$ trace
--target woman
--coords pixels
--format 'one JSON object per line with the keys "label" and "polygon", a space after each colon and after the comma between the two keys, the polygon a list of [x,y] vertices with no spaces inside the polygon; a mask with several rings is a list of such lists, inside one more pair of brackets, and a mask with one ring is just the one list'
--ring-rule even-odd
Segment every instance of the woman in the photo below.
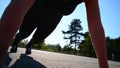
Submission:
{"label": "woman", "polygon": [[[3,60],[6,54],[7,50],[8,49],[10,40],[12,39],[15,33],[16,33],[20,26],[22,22],[24,17],[27,12],[31,7],[34,4],[35,0],[12,0],[8,7],[6,9],[0,21],[0,40],[1,38],[0,43],[0,68],[5,68],[3,62]],[[94,49],[96,53],[98,60],[99,64],[99,68],[108,68],[107,56],[106,53],[105,38],[104,32],[101,22],[99,8],[98,4],[98,0],[84,0],[84,1],[86,8],[87,14],[88,26],[92,41]],[[64,2],[68,2],[73,0],[64,0]]]}

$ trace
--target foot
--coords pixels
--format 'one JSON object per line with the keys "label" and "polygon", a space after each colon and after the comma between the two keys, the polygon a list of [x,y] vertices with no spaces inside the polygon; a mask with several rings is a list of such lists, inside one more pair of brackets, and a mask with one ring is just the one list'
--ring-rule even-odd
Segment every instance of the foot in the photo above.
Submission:
{"label": "foot", "polygon": [[14,45],[14,47],[13,45],[10,51],[11,52],[16,53],[17,51],[17,46]]}
{"label": "foot", "polygon": [[31,47],[26,47],[26,52],[24,53],[28,54],[31,54]]}

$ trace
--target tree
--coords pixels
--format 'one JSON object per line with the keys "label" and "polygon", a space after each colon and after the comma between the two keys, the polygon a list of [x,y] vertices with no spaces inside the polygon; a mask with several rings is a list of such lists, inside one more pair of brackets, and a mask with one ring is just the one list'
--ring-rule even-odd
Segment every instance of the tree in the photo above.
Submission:
{"label": "tree", "polygon": [[115,38],[113,42],[114,43],[113,48],[113,52],[114,56],[113,56],[115,61],[120,61],[120,36],[119,38]]}
{"label": "tree", "polygon": [[111,60],[112,58],[113,50],[114,46],[113,48],[114,42],[113,44],[113,39],[109,38],[111,37],[106,37],[106,41],[107,53],[108,59]]}
{"label": "tree", "polygon": [[33,48],[38,49],[47,49],[47,47],[45,43],[44,44],[44,40],[40,42],[33,45],[32,46]]}
{"label": "tree", "polygon": [[119,41],[120,43],[120,37],[113,39],[109,38],[111,37],[106,37],[107,51],[109,61],[110,60],[120,61],[120,46]]}
{"label": "tree", "polygon": [[75,54],[72,52],[74,51],[72,47],[73,46],[65,45],[62,50],[63,53],[71,54]]}
{"label": "tree", "polygon": [[53,45],[52,46],[51,44],[47,45],[48,50],[47,48],[48,51],[57,52],[61,52],[62,51],[62,47],[59,45],[61,44]]}
{"label": "tree", "polygon": [[60,44],[57,44],[56,46],[56,50],[57,52],[61,52],[62,50],[62,46],[61,48]]}
{"label": "tree", "polygon": [[79,47],[79,51],[80,55],[91,57],[96,57],[95,51],[94,50],[92,46],[92,43],[89,32],[86,32],[84,35],[84,41],[83,39],[79,46],[78,49]]}
{"label": "tree", "polygon": [[62,32],[64,35],[67,34],[67,37],[64,37],[64,39],[69,39],[70,41],[69,45],[70,45],[74,44],[75,48],[74,47],[75,51],[74,49],[74,54],[76,54],[76,47],[78,44],[79,41],[80,43],[80,39],[83,34],[83,33],[80,32],[83,30],[81,25],[81,21],[78,19],[73,19],[70,25],[69,26],[69,30],[67,31],[62,31]]}

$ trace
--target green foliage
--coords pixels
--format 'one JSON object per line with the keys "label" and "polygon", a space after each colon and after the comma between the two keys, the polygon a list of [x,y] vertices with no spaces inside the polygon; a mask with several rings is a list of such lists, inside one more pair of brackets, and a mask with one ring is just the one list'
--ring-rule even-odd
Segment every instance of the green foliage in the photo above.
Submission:
{"label": "green foliage", "polygon": [[120,36],[119,38],[115,38],[113,42],[114,44],[113,50],[116,51],[120,51]]}
{"label": "green foliage", "polygon": [[86,32],[84,35],[84,41],[83,39],[79,46],[79,51],[80,55],[91,57],[96,57],[95,51],[94,50],[92,46],[92,43],[90,37],[89,32]]}
{"label": "green foliage", "polygon": [[[110,60],[120,61],[120,42],[119,44],[120,40],[120,37],[113,39],[109,38],[111,37],[106,37],[107,51],[109,61]],[[113,57],[113,55],[114,55],[114,56]]]}
{"label": "green foliage", "polygon": [[112,50],[115,51],[120,51],[120,43],[119,45],[120,41],[120,37],[113,39],[112,39],[109,37],[106,38],[107,46],[108,47]]}
{"label": "green foliage", "polygon": [[67,45],[65,47],[64,45],[62,52],[68,54],[74,54],[74,50],[71,46]]}
{"label": "green foliage", "polygon": [[19,47],[25,48],[25,43],[24,42],[20,42],[19,45]]}
{"label": "green foliage", "polygon": [[57,52],[61,52],[62,50],[61,46],[59,44],[55,45],[49,45],[51,44],[47,45],[48,50],[47,48],[48,51]]}
{"label": "green foliage", "polygon": [[40,42],[36,44],[35,44],[32,46],[33,48],[41,50],[42,48],[42,50],[46,50],[47,48],[46,44],[44,42],[44,40]]}

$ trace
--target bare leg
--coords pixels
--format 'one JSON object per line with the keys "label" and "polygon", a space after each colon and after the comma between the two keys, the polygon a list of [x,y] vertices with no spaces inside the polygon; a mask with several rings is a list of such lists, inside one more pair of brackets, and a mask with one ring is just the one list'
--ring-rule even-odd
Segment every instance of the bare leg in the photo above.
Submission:
{"label": "bare leg", "polygon": [[[12,0],[8,7],[6,9],[0,21],[0,40],[1,38],[0,43],[0,65],[4,65],[3,64],[3,61],[6,54],[7,50],[8,49],[10,40],[11,40],[18,29],[22,21],[25,14],[32,5],[34,2],[34,0]],[[1,66],[0,66],[0,68],[4,68]]]}

